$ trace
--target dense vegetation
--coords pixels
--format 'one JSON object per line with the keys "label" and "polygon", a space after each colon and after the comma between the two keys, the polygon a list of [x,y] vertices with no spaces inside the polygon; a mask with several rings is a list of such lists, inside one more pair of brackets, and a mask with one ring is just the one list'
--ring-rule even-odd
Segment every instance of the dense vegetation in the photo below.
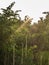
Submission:
{"label": "dense vegetation", "polygon": [[16,10],[15,13],[12,9],[12,8],[15,3],[16,2],[11,3],[11,5],[10,5],[5,9],[2,8],[2,13],[0,13],[0,65],[49,65],[49,12],[44,12],[42,13],[47,15],[46,16],[44,20],[41,16],[40,19],[38,22],[39,23],[35,23],[32,25],[31,26],[32,18],[27,17],[29,16],[25,16],[24,20],[21,20],[21,18],[19,14],[18,13],[22,11],[20,10]]}

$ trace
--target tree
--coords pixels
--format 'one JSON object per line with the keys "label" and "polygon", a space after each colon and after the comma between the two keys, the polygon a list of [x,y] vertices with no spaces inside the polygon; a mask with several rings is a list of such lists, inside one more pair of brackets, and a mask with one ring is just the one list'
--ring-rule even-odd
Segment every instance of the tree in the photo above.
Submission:
{"label": "tree", "polygon": [[[13,51],[12,53],[12,48],[13,50],[14,51],[13,46],[14,43],[15,45],[15,33],[14,32],[19,26],[20,25],[22,24],[22,21],[16,17],[14,17],[20,14],[16,14],[21,10],[18,10],[14,13],[13,9],[12,11],[11,9],[15,3],[16,2],[12,2],[11,5],[10,5],[5,9],[2,8],[3,12],[3,13],[0,14],[0,32],[1,30],[0,37],[1,37],[0,42],[1,47],[0,52],[2,50],[1,54],[3,55],[2,61],[3,60],[2,62],[1,60],[1,64],[5,65],[12,64],[12,60],[11,62],[9,61],[10,57],[10,55],[13,53],[15,53]],[[14,59],[14,54],[13,55],[13,65],[15,64]],[[8,59],[8,64],[7,62]],[[10,52],[11,54],[9,54]],[[11,19],[11,17],[12,17],[12,18]],[[20,21],[21,21],[21,22],[20,23]],[[19,23],[18,24],[18,22],[19,22]],[[11,56],[11,58],[12,58],[12,57]]]}

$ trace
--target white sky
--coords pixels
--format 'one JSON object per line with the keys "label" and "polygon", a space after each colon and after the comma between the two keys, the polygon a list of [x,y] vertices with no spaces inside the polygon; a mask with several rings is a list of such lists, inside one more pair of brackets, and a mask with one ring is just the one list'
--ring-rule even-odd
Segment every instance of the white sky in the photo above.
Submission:
{"label": "white sky", "polygon": [[[6,8],[9,4],[10,5],[11,2],[15,1],[16,2],[13,8],[13,10],[18,10],[16,9],[21,10],[23,11],[20,13],[20,15],[22,18],[23,19],[25,15],[28,15],[34,19],[32,20],[36,22],[39,18],[39,17],[43,16],[43,17],[45,16],[41,13],[43,12],[46,11],[49,11],[49,0],[0,0],[0,10],[2,8]],[[2,11],[0,11],[0,12],[1,12]]]}

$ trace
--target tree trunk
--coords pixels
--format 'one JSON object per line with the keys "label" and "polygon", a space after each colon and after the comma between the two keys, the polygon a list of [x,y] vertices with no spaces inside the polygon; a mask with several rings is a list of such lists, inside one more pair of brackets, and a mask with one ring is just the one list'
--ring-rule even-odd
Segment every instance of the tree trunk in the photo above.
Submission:
{"label": "tree trunk", "polygon": [[23,65],[23,42],[22,44],[22,54],[21,61],[21,65]]}
{"label": "tree trunk", "polygon": [[15,43],[13,46],[13,65],[15,65]]}
{"label": "tree trunk", "polygon": [[25,51],[25,57],[27,57],[27,34],[26,36],[26,40]]}

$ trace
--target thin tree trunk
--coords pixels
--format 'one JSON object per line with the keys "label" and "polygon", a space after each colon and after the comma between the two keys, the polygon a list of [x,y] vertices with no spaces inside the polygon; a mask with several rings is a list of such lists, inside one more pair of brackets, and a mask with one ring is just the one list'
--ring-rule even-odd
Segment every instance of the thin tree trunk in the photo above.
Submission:
{"label": "thin tree trunk", "polygon": [[10,65],[9,62],[10,61],[9,56],[9,50],[7,56],[8,57],[7,62],[8,60],[8,65]]}
{"label": "thin tree trunk", "polygon": [[15,43],[13,46],[13,65],[15,65]]}
{"label": "thin tree trunk", "polygon": [[42,60],[43,56],[41,54],[40,61],[40,65],[42,65]]}
{"label": "thin tree trunk", "polygon": [[5,52],[4,59],[4,65],[6,65],[7,60],[7,56]]}
{"label": "thin tree trunk", "polygon": [[22,54],[21,61],[21,65],[23,65],[23,42],[22,44]]}
{"label": "thin tree trunk", "polygon": [[27,34],[26,36],[26,40],[25,51],[25,57],[27,57]]}

